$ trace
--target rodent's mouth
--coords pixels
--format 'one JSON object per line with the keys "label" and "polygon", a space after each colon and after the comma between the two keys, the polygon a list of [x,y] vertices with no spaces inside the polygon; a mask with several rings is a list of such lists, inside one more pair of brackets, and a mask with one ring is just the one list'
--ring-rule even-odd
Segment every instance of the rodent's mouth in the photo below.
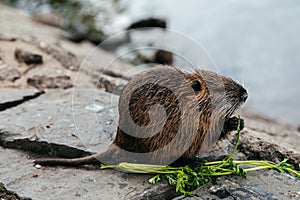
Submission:
{"label": "rodent's mouth", "polygon": [[235,113],[239,110],[242,104],[243,103],[234,103],[231,107],[227,112],[226,119],[227,119],[231,118],[234,114]]}
{"label": "rodent's mouth", "polygon": [[231,118],[232,117],[234,113],[226,115],[226,119],[225,117],[226,120]]}

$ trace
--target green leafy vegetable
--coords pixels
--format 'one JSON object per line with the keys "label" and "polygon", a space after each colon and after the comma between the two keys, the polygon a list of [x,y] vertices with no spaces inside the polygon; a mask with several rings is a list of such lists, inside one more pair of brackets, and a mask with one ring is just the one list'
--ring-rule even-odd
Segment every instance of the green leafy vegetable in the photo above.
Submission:
{"label": "green leafy vegetable", "polygon": [[[192,169],[188,166],[180,167],[175,167],[156,165],[137,164],[129,163],[124,162],[117,165],[108,166],[104,165],[101,165],[101,169],[114,168],[120,169],[129,172],[137,173],[156,174],[155,176],[149,179],[149,182],[153,184],[163,180],[166,180],[170,185],[174,185],[176,187],[176,191],[181,193],[186,196],[192,196],[191,192],[200,186],[212,181],[215,177],[219,176],[232,175],[237,175],[246,178],[247,172],[264,169],[274,169],[280,172],[284,173],[288,173],[293,175],[300,179],[300,172],[296,171],[292,164],[287,163],[288,159],[286,158],[281,162],[277,164],[273,162],[267,161],[250,160],[244,161],[239,161],[234,159],[233,156],[236,152],[238,146],[240,131],[240,116],[238,116],[239,121],[236,136],[236,143],[232,152],[226,159],[220,161],[206,162],[200,165],[196,169]],[[239,165],[247,165],[252,167],[247,168],[243,168]]]}

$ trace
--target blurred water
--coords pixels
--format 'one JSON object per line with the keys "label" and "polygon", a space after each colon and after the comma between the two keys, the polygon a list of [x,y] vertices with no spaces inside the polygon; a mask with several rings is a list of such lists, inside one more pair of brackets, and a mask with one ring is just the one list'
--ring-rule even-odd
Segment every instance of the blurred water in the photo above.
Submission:
{"label": "blurred water", "polygon": [[300,107],[299,103],[300,95],[300,85],[297,83],[300,76],[300,2],[292,0],[246,0],[242,1],[232,0],[187,0],[183,1],[175,0],[129,0],[125,0],[121,2],[127,5],[127,9],[123,15],[132,19],[133,21],[147,17],[156,16],[167,18],[169,28],[180,32],[194,39],[205,47],[215,62],[222,73],[230,76],[243,83],[248,90],[250,95],[246,106],[273,118],[278,118],[293,125],[300,124]]}

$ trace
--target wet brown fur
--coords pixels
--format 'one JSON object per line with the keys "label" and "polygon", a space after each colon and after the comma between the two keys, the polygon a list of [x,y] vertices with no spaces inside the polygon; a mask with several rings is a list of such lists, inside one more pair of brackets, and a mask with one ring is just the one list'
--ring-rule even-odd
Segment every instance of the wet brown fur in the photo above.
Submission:
{"label": "wet brown fur", "polygon": [[[166,161],[174,161],[181,156],[187,158],[195,156],[200,152],[207,152],[212,145],[218,140],[220,134],[224,134],[223,126],[226,121],[239,106],[246,100],[241,97],[247,93],[243,87],[231,79],[212,72],[201,70],[191,74],[185,73],[173,67],[165,66],[158,66],[132,78],[122,91],[119,102],[119,123],[116,138],[106,151],[86,157],[70,159],[57,158],[39,159],[34,162],[44,165],[69,165],[74,166],[86,164],[91,164],[103,162],[106,164],[116,164],[120,162],[139,162],[155,164],[165,164]],[[153,105],[159,105],[164,108],[166,118],[161,121],[152,117],[163,115],[159,109],[153,109]],[[191,86],[195,81],[200,83],[200,90],[195,92]],[[136,157],[128,157],[121,149],[129,152],[138,153]],[[177,135],[180,129],[182,133],[174,144],[168,147]],[[131,118],[133,123],[138,126],[131,125],[128,118]],[[158,150],[167,147],[163,153]],[[141,153],[143,160],[139,161]],[[136,86],[142,82],[141,86]],[[176,88],[174,92],[171,88]],[[190,134],[195,130],[195,134]]]}

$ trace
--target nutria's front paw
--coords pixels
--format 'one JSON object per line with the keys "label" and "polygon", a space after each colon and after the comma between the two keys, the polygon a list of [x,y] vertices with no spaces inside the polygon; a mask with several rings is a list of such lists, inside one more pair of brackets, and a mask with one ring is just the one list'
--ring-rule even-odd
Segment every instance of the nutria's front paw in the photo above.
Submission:
{"label": "nutria's front paw", "polygon": [[[234,116],[235,117],[230,118],[227,120],[226,121],[224,126],[224,130],[227,132],[228,132],[232,131],[237,130],[239,122],[239,119],[238,118]],[[244,127],[244,123],[245,124],[243,119],[241,117],[240,122],[240,129],[241,131]]]}

